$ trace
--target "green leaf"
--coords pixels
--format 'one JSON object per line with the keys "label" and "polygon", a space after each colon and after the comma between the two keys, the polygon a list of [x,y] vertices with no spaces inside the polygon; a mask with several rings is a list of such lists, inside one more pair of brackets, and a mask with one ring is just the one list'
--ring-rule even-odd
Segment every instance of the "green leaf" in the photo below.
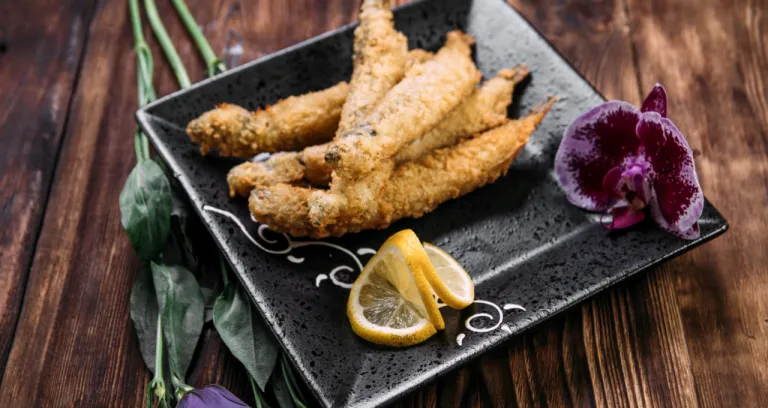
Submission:
{"label": "green leaf", "polygon": [[155,361],[158,313],[158,305],[152,277],[152,272],[148,267],[144,267],[138,275],[131,291],[130,300],[130,313],[138,338],[141,355],[150,371],[155,374]]}
{"label": "green leaf", "polygon": [[144,160],[137,164],[130,174],[120,194],[119,202],[121,213],[121,222],[139,257],[144,260],[150,260],[162,251],[165,246],[170,231],[171,221],[172,201],[170,185],[168,180],[160,167],[153,160]]}
{"label": "green leaf", "polygon": [[279,346],[254,309],[246,295],[239,289],[235,283],[230,281],[214,304],[213,319],[214,325],[223,341],[235,357],[242,363],[263,391],[276,365],[279,350]]}
{"label": "green leaf", "polygon": [[251,387],[254,397],[256,408],[271,408],[264,399],[262,392],[256,384],[252,376],[248,374],[249,383]]}
{"label": "green leaf", "polygon": [[196,346],[202,331],[203,323],[204,301],[197,282],[194,275],[185,268],[178,265],[169,266],[152,262],[151,266],[154,284],[163,325],[163,333],[168,351],[168,360],[170,364],[172,374],[181,380],[185,379]]}
{"label": "green leaf", "polygon": [[174,191],[172,195],[171,226],[168,243],[163,252],[162,257],[165,263],[181,265],[196,273],[198,268],[198,260],[191,240],[189,236],[189,214],[188,205],[178,192]]}
{"label": "green leaf", "polygon": [[214,307],[218,294],[215,289],[202,286],[200,287],[203,297],[205,306],[204,313],[204,322],[207,323],[213,321],[213,311]]}
{"label": "green leaf", "polygon": [[300,389],[292,368],[289,363],[285,354],[283,353],[281,356],[281,370],[283,375],[289,392],[295,404],[300,408],[307,408],[302,401],[304,401],[304,397]]}

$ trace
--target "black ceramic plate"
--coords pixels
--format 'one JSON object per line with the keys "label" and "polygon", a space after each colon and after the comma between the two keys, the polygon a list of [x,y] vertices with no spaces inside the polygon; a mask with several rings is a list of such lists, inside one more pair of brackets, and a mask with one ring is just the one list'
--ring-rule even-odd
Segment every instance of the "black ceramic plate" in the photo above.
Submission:
{"label": "black ceramic plate", "polygon": [[[532,80],[517,93],[510,114],[517,117],[551,94],[561,97],[511,168],[507,176],[460,199],[449,202],[419,220],[402,220],[385,231],[370,231],[321,242],[292,238],[271,232],[250,219],[245,199],[229,199],[224,176],[236,161],[200,156],[183,131],[188,121],[221,102],[232,102],[253,110],[287,96],[322,89],[350,77],[353,26],[344,27],[263,58],[155,102],[137,113],[138,120],[191,198],[194,206],[236,271],[256,305],[319,401],[324,407],[369,407],[382,405],[473,358],[548,317],[629,276],[690,249],[726,231],[726,220],[708,203],[701,220],[701,239],[685,242],[648,225],[613,234],[601,227],[598,217],[570,206],[553,178],[553,160],[563,130],[575,116],[602,101],[602,97],[512,8],[501,0],[431,0],[407,5],[395,11],[397,28],[409,36],[410,46],[437,50],[448,31],[459,27],[477,38],[476,63],[487,78],[503,68],[525,62],[531,66]],[[411,227],[422,239],[442,247],[460,261],[476,282],[476,304],[463,311],[443,309],[447,329],[420,345],[405,349],[380,348],[355,337],[344,313],[349,286],[368,259],[390,234]]]}

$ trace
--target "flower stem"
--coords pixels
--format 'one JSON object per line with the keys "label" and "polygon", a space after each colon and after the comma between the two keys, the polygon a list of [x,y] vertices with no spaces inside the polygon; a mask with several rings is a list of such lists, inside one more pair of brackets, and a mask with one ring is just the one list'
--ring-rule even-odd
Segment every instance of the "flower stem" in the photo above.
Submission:
{"label": "flower stem", "polygon": [[254,395],[254,399],[256,404],[256,408],[263,408],[264,403],[262,395],[257,386],[253,377],[248,372],[248,378]]}
{"label": "flower stem", "polygon": [[307,408],[305,404],[302,402],[300,397],[296,395],[297,389],[295,392],[294,387],[295,386],[292,375],[289,372],[290,368],[284,356],[281,360],[281,368],[284,379],[290,395],[295,405],[296,405],[300,408]]}
{"label": "flower stem", "polygon": [[228,270],[226,262],[223,257],[223,255],[219,255],[219,259],[222,278],[223,283],[223,287],[225,290],[227,286],[229,282],[229,281],[227,273]]}
{"label": "flower stem", "polygon": [[[163,377],[163,348],[164,342],[162,328],[162,319],[160,313],[158,313],[157,329],[156,334],[155,370],[154,378],[150,381],[150,388],[158,398],[159,403],[161,406],[165,406],[167,397],[166,388]],[[147,394],[147,401],[151,403],[151,396]]]}
{"label": "flower stem", "polygon": [[175,391],[175,396],[177,401],[181,401],[181,400],[185,394],[195,389],[193,387],[187,384],[181,379],[180,379],[174,374],[171,375],[171,380],[173,384]]}
{"label": "flower stem", "polygon": [[143,0],[150,25],[162,48],[173,70],[179,84],[181,88],[186,88],[190,86],[191,82],[180,58],[159,16],[156,5],[154,0]]}
{"label": "flower stem", "polygon": [[208,76],[211,77],[226,71],[226,66],[215,54],[206,38],[202,32],[194,18],[190,12],[184,0],[172,0],[173,3],[181,19],[198,47],[206,65]]}
{"label": "flower stem", "polygon": [[[153,70],[153,59],[149,48],[143,35],[138,0],[129,0],[130,15],[134,38],[134,49],[137,59],[137,80],[138,98],[139,106],[142,106],[152,101],[156,98],[155,90],[152,82]],[[134,147],[137,160],[139,162],[149,159],[149,143],[147,138],[137,127],[134,137]]]}
{"label": "flower stem", "polygon": [[164,341],[162,329],[162,317],[160,313],[158,315],[156,337],[155,369],[155,375],[153,380],[163,382],[163,345]]}
{"label": "flower stem", "polygon": [[137,126],[134,135],[134,146],[135,154],[136,158],[139,163],[145,160],[143,147],[143,143],[142,138],[146,138]]}

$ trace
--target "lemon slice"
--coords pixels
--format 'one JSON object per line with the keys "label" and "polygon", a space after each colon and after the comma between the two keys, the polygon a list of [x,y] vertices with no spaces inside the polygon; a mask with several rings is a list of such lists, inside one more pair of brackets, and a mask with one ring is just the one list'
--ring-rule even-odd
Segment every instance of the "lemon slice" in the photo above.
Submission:
{"label": "lemon slice", "polygon": [[433,267],[428,269],[425,274],[428,281],[439,298],[448,306],[455,309],[463,309],[470,305],[474,300],[474,285],[470,276],[460,264],[450,255],[438,247],[425,242],[423,247]]}
{"label": "lemon slice", "polygon": [[444,322],[432,293],[433,292],[425,276],[425,270],[432,267],[420,242],[412,231],[404,230],[389,238],[369,262],[351,288],[347,309],[347,314],[354,332],[359,336],[374,343],[392,346],[406,346],[420,343],[436,333],[436,329],[444,329]]}

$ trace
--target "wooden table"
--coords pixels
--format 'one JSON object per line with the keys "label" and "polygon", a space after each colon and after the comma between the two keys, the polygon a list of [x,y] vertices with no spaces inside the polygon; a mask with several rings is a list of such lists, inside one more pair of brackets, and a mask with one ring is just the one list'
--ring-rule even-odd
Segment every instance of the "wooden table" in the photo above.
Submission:
{"label": "wooden table", "polygon": [[[403,399],[397,407],[454,407],[571,406],[638,407],[650,406],[765,407],[768,403],[768,82],[768,1],[762,0],[515,0],[511,2],[606,96],[638,103],[657,80],[670,92],[670,115],[701,155],[697,162],[705,194],[730,220],[731,232],[703,247],[625,283],[544,324],[485,357]],[[118,194],[134,162],[132,136],[137,100],[132,36],[126,0],[0,1],[0,374],[0,406],[139,406],[150,374],[143,364],[129,314],[129,291],[140,265],[120,224]],[[357,0],[187,0],[217,53],[243,38],[243,63],[356,19]],[[227,351],[214,331],[207,327],[188,379],[194,387],[218,382],[252,403],[243,368]],[[194,81],[204,79],[203,63],[168,1],[158,0],[160,13]],[[178,87],[145,22],[156,63],[155,83],[161,96]]]}

